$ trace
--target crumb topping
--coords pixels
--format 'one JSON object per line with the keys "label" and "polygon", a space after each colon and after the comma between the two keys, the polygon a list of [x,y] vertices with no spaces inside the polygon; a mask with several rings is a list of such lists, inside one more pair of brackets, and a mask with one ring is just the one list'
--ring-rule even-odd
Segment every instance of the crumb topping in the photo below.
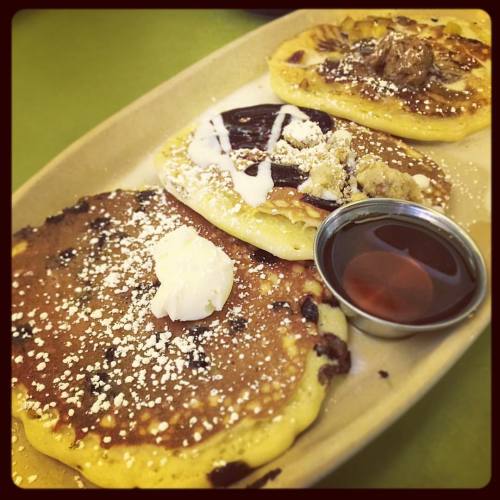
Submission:
{"label": "crumb topping", "polygon": [[360,185],[365,193],[370,196],[387,197],[406,200],[421,203],[423,200],[421,189],[413,177],[408,174],[389,167],[388,165],[376,158],[367,155],[360,160],[357,166],[357,181]]}

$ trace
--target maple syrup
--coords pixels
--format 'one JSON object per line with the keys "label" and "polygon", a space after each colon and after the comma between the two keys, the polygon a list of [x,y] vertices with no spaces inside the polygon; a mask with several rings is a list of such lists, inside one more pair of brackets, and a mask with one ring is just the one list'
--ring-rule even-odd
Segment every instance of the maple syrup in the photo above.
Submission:
{"label": "maple syrup", "polygon": [[360,309],[374,316],[390,321],[405,324],[428,324],[448,319],[455,316],[468,306],[475,295],[478,285],[472,265],[447,233],[421,220],[412,221],[396,215],[380,215],[346,223],[335,232],[325,244],[324,249],[325,276],[343,297]]}

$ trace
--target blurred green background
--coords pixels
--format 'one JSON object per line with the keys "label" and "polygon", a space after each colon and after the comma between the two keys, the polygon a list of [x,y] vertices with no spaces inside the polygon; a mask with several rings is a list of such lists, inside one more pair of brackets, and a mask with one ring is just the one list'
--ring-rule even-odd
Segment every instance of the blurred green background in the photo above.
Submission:
{"label": "blurred green background", "polygon": [[[12,22],[13,58],[13,112],[12,135],[13,158],[12,175],[13,189],[17,188],[64,148],[103,120],[152,88],[218,48],[271,20],[272,16],[261,12],[238,10],[24,10],[17,13]],[[344,465],[319,482],[316,487],[415,487],[439,487],[476,488],[484,486],[490,479],[491,433],[491,395],[490,332],[489,328],[438,384],[393,426]]]}

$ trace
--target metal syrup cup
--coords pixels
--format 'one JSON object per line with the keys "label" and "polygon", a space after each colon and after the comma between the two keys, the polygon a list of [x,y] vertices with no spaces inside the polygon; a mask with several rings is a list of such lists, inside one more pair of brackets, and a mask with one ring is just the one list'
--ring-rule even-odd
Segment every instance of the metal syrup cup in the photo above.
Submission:
{"label": "metal syrup cup", "polygon": [[[314,244],[314,260],[317,268],[325,284],[338,301],[348,320],[355,326],[366,333],[379,337],[390,338],[402,338],[418,333],[440,330],[453,326],[467,318],[481,303],[485,297],[487,289],[487,278],[484,260],[479,250],[474,242],[463,229],[449,218],[436,210],[430,209],[418,204],[405,201],[386,198],[371,198],[345,205],[335,210],[322,222],[317,231]],[[448,241],[466,258],[477,282],[476,290],[468,305],[460,312],[448,319],[426,324],[415,325],[389,321],[370,314],[359,308],[336,290],[333,284],[329,282],[324,273],[324,245],[336,231],[347,223],[378,215],[380,216],[395,215],[411,222],[416,219],[420,221],[424,220],[429,224],[451,235]]]}

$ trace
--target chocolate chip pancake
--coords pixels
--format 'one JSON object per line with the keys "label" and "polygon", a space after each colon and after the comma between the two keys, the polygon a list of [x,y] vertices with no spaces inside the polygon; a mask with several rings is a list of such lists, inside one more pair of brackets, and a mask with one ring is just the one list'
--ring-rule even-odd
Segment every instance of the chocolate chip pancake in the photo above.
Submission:
{"label": "chocolate chip pancake", "polygon": [[361,13],[355,19],[348,17],[338,24],[322,24],[311,28],[280,45],[269,61],[272,87],[279,97],[292,104],[316,108],[398,136],[421,140],[455,141],[488,126],[491,120],[491,52],[488,22],[466,21],[449,17],[397,17],[365,16]]}
{"label": "chocolate chip pancake", "polygon": [[224,231],[282,258],[290,260],[313,259],[313,242],[317,227],[330,212],[343,204],[369,197],[392,197],[421,203],[445,211],[449,199],[450,185],[443,172],[435,162],[403,142],[384,133],[373,131],[353,122],[333,117],[321,111],[287,105],[266,104],[230,110],[218,115],[208,116],[169,140],[156,159],[160,178],[168,191]]}
{"label": "chocolate chip pancake", "polygon": [[[312,262],[289,263],[238,240],[216,228],[161,189],[136,192],[117,191],[84,198],[37,228],[25,227],[13,237],[12,336],[13,414],[22,420],[28,439],[35,448],[79,470],[96,485],[107,487],[191,487],[226,486],[284,451],[317,416],[331,376],[349,371],[350,362],[345,317],[321,283]],[[225,251],[235,264],[235,279],[224,309],[198,321],[173,321],[168,317],[158,318],[151,313],[151,302],[160,283],[156,280],[151,249],[166,233],[187,225]]]}

